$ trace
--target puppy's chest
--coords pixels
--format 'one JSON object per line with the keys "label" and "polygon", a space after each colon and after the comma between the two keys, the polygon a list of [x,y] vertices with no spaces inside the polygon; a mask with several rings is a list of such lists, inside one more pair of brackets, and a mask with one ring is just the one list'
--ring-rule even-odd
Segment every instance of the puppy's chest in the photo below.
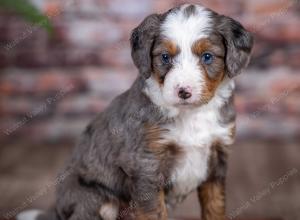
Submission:
{"label": "puppy's chest", "polygon": [[218,120],[218,113],[214,111],[209,111],[205,112],[201,111],[183,115],[167,126],[168,132],[165,137],[169,141],[176,143],[182,153],[179,158],[175,162],[169,177],[172,184],[172,190],[168,196],[169,203],[177,203],[184,199],[188,194],[199,186],[207,178],[209,167],[209,160],[211,153],[211,147],[213,143],[217,141],[228,145],[230,141],[230,126],[221,125]]}

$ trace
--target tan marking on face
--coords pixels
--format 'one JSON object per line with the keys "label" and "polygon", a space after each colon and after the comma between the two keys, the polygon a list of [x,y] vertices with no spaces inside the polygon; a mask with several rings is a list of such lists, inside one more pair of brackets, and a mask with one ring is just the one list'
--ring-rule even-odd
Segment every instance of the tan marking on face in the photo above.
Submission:
{"label": "tan marking on face", "polygon": [[163,79],[158,71],[154,70],[153,74],[154,76],[154,78],[158,83],[161,88],[163,85],[164,80]]}
{"label": "tan marking on face", "polygon": [[211,42],[207,39],[202,39],[197,41],[193,44],[192,48],[192,52],[195,54],[200,56],[201,54],[211,48]]}
{"label": "tan marking on face", "polygon": [[179,47],[176,44],[176,43],[168,39],[162,39],[158,41],[158,42],[153,49],[152,54],[154,56],[159,56],[163,53],[167,53],[171,56],[176,56],[180,51]]}
{"label": "tan marking on face", "polygon": [[162,43],[166,49],[166,50],[171,57],[172,57],[176,56],[179,52],[179,48],[178,47],[175,43],[170,40],[168,40],[164,39]]}
{"label": "tan marking on face", "polygon": [[[201,100],[200,102],[208,103],[214,95],[217,88],[225,77],[225,66],[223,57],[224,55],[224,49],[222,45],[215,45],[211,40],[207,39],[201,39],[193,44],[192,48],[192,52],[196,55],[199,56],[199,62],[198,64],[202,74],[203,72],[205,84],[203,88]],[[214,57],[213,63],[209,65],[202,64],[201,60],[201,56],[206,52],[207,52],[211,53]]]}
{"label": "tan marking on face", "polygon": [[172,64],[168,65],[163,65],[161,58],[161,56],[164,52],[165,53],[169,54],[171,59],[177,55],[180,51],[179,47],[173,42],[171,40],[165,39],[161,39],[158,44],[155,45],[153,51],[152,50],[153,60],[153,69],[154,79],[158,82],[160,86],[162,86],[164,81],[162,77],[163,76],[169,71],[172,66]]}
{"label": "tan marking on face", "polygon": [[216,56],[221,58],[225,55],[224,52],[224,47],[222,43],[219,38],[213,37],[215,38],[210,39],[208,38],[204,38],[197,41],[192,45],[192,52],[196,55],[200,56],[202,53],[207,52],[207,51],[212,53]]}
{"label": "tan marking on face", "polygon": [[207,71],[203,67],[205,74],[205,85],[202,93],[203,95],[203,99],[207,104],[209,101],[214,95],[217,88],[220,84],[222,81],[225,74],[226,73],[222,72],[220,73],[218,78],[216,79],[211,79],[208,75]]}

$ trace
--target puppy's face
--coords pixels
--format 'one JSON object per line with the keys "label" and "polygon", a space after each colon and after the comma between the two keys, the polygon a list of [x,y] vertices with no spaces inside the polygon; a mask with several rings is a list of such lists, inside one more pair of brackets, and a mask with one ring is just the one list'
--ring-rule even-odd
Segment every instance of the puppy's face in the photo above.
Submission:
{"label": "puppy's face", "polygon": [[221,16],[207,9],[200,6],[190,5],[184,5],[161,15],[154,15],[150,16],[133,32],[133,36],[131,40],[133,49],[132,54],[135,63],[145,77],[148,84],[156,94],[156,96],[160,96],[164,103],[173,106],[198,106],[209,102],[214,95],[217,88],[225,77],[231,77],[238,74],[242,68],[247,65],[252,44],[252,38],[239,23],[227,17]]}
{"label": "puppy's face", "polygon": [[152,53],[152,61],[154,78],[160,85],[162,95],[165,101],[171,105],[197,105],[208,102],[212,98],[216,88],[223,78],[225,74],[225,65],[224,61],[225,49],[221,37],[212,33],[213,20],[210,16],[210,12],[202,8],[193,6],[186,6],[186,8],[169,13],[160,28],[161,32],[159,38],[155,41]]}

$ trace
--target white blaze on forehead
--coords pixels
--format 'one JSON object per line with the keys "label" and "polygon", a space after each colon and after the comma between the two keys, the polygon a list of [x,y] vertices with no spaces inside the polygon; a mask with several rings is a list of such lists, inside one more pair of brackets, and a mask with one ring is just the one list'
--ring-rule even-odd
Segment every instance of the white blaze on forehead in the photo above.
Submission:
{"label": "white blaze on forehead", "polygon": [[197,102],[201,98],[205,83],[205,78],[199,67],[199,57],[192,52],[192,47],[194,43],[200,39],[208,37],[209,32],[207,31],[211,29],[213,24],[211,16],[211,12],[203,7],[195,5],[194,7],[195,11],[189,14],[184,11],[189,5],[183,5],[177,10],[175,10],[167,15],[165,20],[161,26],[161,33],[163,37],[171,41],[179,47],[179,53],[173,60],[173,68],[166,76],[162,90],[162,95],[167,102],[174,105],[180,101],[176,92],[178,87],[189,87],[192,91],[192,96],[187,101],[191,103]]}
{"label": "white blaze on forehead", "polygon": [[211,12],[205,8],[195,4],[195,15],[187,16],[184,12],[185,8],[191,5],[184,5],[179,8],[181,9],[175,11],[168,14],[165,20],[161,26],[162,35],[176,42],[179,47],[191,46],[194,42],[200,38],[208,36],[207,30],[211,28],[213,23],[211,16]]}

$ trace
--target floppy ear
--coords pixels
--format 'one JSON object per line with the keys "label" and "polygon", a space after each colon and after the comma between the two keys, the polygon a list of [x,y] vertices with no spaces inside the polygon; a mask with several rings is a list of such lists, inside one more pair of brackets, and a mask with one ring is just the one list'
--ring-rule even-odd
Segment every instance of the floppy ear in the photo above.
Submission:
{"label": "floppy ear", "polygon": [[248,64],[250,60],[250,55],[253,44],[253,38],[250,32],[249,32],[238,22],[228,17],[221,15],[217,24],[217,29],[223,37],[226,48],[226,56],[225,60],[227,71],[228,76],[231,78],[241,73],[241,72]]}
{"label": "floppy ear", "polygon": [[152,63],[151,52],[154,42],[155,38],[159,35],[159,29],[161,21],[160,20],[160,16],[157,14],[152,14],[144,19],[144,21],[137,27],[132,31],[131,40],[130,38],[131,46],[131,55],[134,62],[134,63],[139,70],[140,74],[145,78],[149,78],[151,74],[151,65]]}

